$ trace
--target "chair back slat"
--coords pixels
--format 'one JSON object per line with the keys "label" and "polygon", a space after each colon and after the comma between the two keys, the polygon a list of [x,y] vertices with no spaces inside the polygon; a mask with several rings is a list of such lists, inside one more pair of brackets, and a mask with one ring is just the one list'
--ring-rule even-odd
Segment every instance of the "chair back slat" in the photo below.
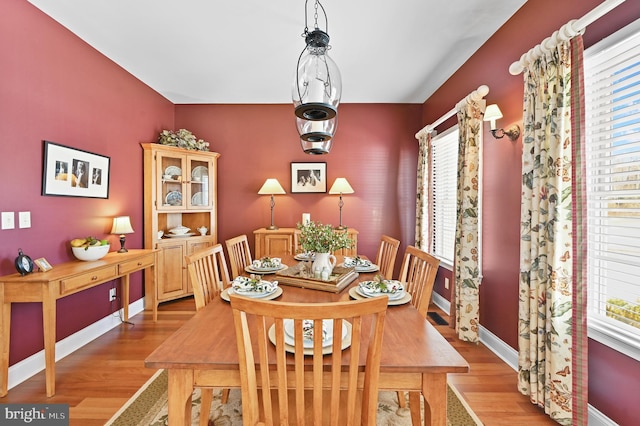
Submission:
{"label": "chair back slat", "polygon": [[234,279],[238,276],[242,275],[245,271],[245,267],[252,265],[252,258],[249,247],[248,240],[246,235],[241,235],[227,240],[225,242],[227,249],[231,270],[232,279]]}
{"label": "chair back slat", "polygon": [[416,308],[422,316],[426,317],[440,260],[433,256],[413,246],[408,246],[405,251],[400,274],[400,281],[404,283],[406,291],[410,293],[412,297],[411,302]]}
{"label": "chair back slat", "polygon": [[396,259],[400,241],[386,235],[382,235],[375,263],[380,267],[379,273],[387,279],[392,279]]}
{"label": "chair back slat", "polygon": [[[263,422],[267,425],[308,424],[357,425],[375,425],[376,420],[380,357],[385,316],[388,302],[387,297],[329,303],[296,303],[260,300],[230,294],[230,299],[233,312],[239,354],[243,407],[243,424],[253,425]],[[311,321],[315,330],[327,330],[329,323],[333,328],[333,339],[326,338],[324,333],[313,333],[313,348],[305,348],[303,334],[305,327]],[[343,350],[343,324],[347,333],[345,339],[350,339],[350,345]],[[356,396],[362,391],[361,401]],[[325,353],[330,347],[331,355]],[[331,357],[329,364],[326,357]],[[362,359],[367,361],[360,365]]]}

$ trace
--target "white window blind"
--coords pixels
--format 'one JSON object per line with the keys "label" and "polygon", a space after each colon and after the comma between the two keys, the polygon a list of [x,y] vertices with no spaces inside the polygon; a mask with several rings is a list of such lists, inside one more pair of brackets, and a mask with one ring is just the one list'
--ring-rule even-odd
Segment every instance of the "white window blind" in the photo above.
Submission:
{"label": "white window blind", "polygon": [[[589,324],[630,348],[622,351],[637,359],[640,353],[640,24],[636,22],[618,33],[585,51],[586,170],[587,174],[588,250]],[[617,346],[607,341],[610,346]]]}
{"label": "white window blind", "polygon": [[432,170],[430,186],[431,190],[432,216],[432,234],[431,253],[445,263],[453,265],[454,257],[456,222],[456,201],[458,142],[458,130],[457,125],[432,139]]}

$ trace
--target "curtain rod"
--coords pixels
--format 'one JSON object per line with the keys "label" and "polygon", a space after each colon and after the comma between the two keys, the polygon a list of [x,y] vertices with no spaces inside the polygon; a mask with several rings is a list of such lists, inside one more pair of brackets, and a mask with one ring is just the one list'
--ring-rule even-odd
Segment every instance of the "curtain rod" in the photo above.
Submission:
{"label": "curtain rod", "polygon": [[515,75],[522,73],[527,66],[556,47],[561,42],[567,41],[579,34],[583,33],[586,27],[624,2],[626,0],[605,0],[581,18],[572,20],[568,22],[550,36],[545,39],[539,44],[523,54],[518,61],[511,64],[509,68],[510,74]]}
{"label": "curtain rod", "polygon": [[464,98],[459,101],[454,108],[446,113],[438,119],[431,124],[427,125],[415,134],[416,139],[420,139],[421,136],[432,132],[436,127],[457,113],[457,111],[464,103],[468,103],[470,101],[478,101],[489,93],[489,87],[485,85],[481,85],[476,90],[472,92]]}

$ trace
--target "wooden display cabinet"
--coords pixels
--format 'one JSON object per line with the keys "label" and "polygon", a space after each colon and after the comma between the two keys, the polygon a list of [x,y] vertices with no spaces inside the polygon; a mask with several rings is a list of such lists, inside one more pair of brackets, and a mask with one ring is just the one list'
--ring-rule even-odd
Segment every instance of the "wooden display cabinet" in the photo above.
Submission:
{"label": "wooden display cabinet", "polygon": [[[217,160],[221,154],[213,152],[188,150],[154,143],[141,143],[144,153],[144,247],[158,249],[157,280],[154,286],[158,303],[190,295],[194,292],[186,271],[185,256],[199,249],[218,243],[217,226]],[[181,225],[191,228],[187,236],[174,236],[168,230]],[[203,226],[209,229],[205,236],[201,235],[198,229]],[[154,280],[153,276],[146,274],[144,280]],[[159,238],[158,231],[163,231],[164,235]]]}

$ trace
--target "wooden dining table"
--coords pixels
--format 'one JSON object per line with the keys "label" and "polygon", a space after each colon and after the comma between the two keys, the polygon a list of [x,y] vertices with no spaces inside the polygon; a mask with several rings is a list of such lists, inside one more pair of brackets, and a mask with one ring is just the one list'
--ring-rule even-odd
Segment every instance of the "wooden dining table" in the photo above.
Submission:
{"label": "wooden dining table", "polygon": [[[149,368],[168,370],[168,413],[170,426],[189,425],[191,421],[191,397],[195,387],[239,388],[241,384],[236,339],[231,308],[229,302],[217,297],[195,315],[145,359],[145,365]],[[445,339],[410,303],[400,305],[389,305],[386,316],[380,367],[379,389],[391,391],[401,390],[421,392],[425,400],[425,424],[446,426],[447,373],[467,373],[470,365]],[[276,300],[302,303],[341,301],[351,299],[348,290],[362,280],[372,280],[376,273],[360,273],[356,279],[341,291],[336,293],[281,284],[282,294]],[[291,256],[282,258],[284,265],[292,266],[298,262]],[[330,366],[332,355],[325,355],[325,365]],[[265,280],[277,280],[277,275],[265,275]],[[364,360],[360,361],[364,372]],[[343,260],[338,256],[338,264]],[[292,364],[294,355],[290,355]]]}

